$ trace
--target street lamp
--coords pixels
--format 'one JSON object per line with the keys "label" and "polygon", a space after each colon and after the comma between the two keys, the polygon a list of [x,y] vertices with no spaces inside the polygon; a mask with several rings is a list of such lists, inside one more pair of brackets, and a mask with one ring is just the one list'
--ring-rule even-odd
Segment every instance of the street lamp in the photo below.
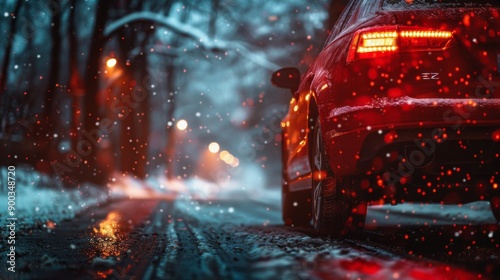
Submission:
{"label": "street lamp", "polygon": [[106,61],[106,65],[108,68],[112,68],[116,66],[117,62],[118,61],[114,58],[110,58]]}
{"label": "street lamp", "polygon": [[182,119],[178,121],[176,125],[178,127],[176,128],[182,131],[185,130],[188,126],[188,124],[186,120]]}
{"label": "street lamp", "polygon": [[219,144],[215,142],[213,142],[209,144],[208,148],[210,152],[215,154],[215,153],[219,152],[220,148]]}

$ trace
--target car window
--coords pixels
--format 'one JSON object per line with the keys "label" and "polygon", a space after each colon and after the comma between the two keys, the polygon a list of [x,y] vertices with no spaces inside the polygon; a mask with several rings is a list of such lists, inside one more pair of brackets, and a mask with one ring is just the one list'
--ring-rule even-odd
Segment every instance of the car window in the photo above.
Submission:
{"label": "car window", "polygon": [[381,2],[380,1],[372,0],[359,0],[361,1],[356,1],[356,3],[353,8],[353,11],[351,12],[349,20],[346,22],[342,29],[342,30],[352,25],[361,20],[369,17],[374,14],[377,10],[379,10],[381,6]]}
{"label": "car window", "polygon": [[372,15],[378,10],[380,9],[381,5],[380,1],[368,0],[364,0],[361,8],[361,12],[360,19],[366,18]]}
{"label": "car window", "polygon": [[478,6],[483,6],[500,7],[500,1],[496,0],[476,0],[474,1],[468,0],[409,0],[385,0],[383,6],[384,9],[396,9],[400,10],[405,9],[419,9],[423,8],[446,7],[464,7],[469,6],[473,7]]}
{"label": "car window", "polygon": [[342,26],[342,30],[343,30],[357,22],[359,20],[361,13],[362,5],[365,1],[366,0],[362,0],[358,1],[355,1],[355,3],[350,15],[349,19],[345,22],[344,26]]}

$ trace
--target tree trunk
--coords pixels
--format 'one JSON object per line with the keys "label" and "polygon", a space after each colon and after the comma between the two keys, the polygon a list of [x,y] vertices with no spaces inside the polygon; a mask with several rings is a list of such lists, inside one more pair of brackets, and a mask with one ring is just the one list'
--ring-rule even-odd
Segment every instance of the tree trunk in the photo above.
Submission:
{"label": "tree trunk", "polygon": [[3,63],[0,74],[0,112],[0,132],[5,132],[7,128],[7,118],[10,108],[10,97],[7,91],[7,85],[9,68],[11,56],[13,45],[14,35],[17,30],[16,24],[17,20],[20,16],[19,12],[23,1],[18,0],[15,5],[14,11],[9,24],[10,28],[9,32],[7,35],[7,41],[4,56]]}
{"label": "tree trunk", "polygon": [[[176,143],[176,128],[174,123],[172,126],[167,126],[167,145],[165,150],[166,154],[166,175],[167,179],[171,180],[175,178],[175,165]],[[168,99],[170,100],[170,105],[167,110],[167,121],[173,121],[176,108],[176,102],[175,79],[175,65],[174,67],[175,60],[173,59],[167,66],[167,94],[169,95]]]}
{"label": "tree trunk", "polygon": [[7,35],[7,42],[5,50],[2,68],[0,75],[0,91],[5,92],[6,90],[6,85],[8,77],[8,69],[10,62],[11,54],[13,46],[13,42],[17,27],[16,28],[17,19],[20,18],[19,12],[23,1],[19,0],[16,3],[13,13],[14,16],[11,17],[10,24],[10,29]]}
{"label": "tree trunk", "polygon": [[[147,58],[145,54],[141,54],[135,59],[132,65],[133,69],[128,69],[129,73],[125,76],[131,77],[137,84],[125,93],[132,101],[133,106],[127,106],[128,113],[121,121],[121,138],[120,145],[121,151],[120,155],[121,161],[121,171],[138,178],[145,178],[147,174],[146,166],[147,160],[149,136],[150,136],[150,110],[148,85],[143,84],[147,67]],[[135,101],[134,96],[142,96],[139,100]],[[128,84],[130,80],[125,83]]]}
{"label": "tree trunk", "polygon": [[[87,135],[96,135],[100,136],[99,127],[95,124],[100,121],[100,105],[98,101],[99,91],[99,75],[101,63],[101,53],[105,45],[103,33],[107,19],[107,15],[111,1],[107,0],[99,0],[97,4],[95,16],[96,20],[92,34],[87,65],[87,69],[85,75],[85,82],[86,88],[83,100],[82,121],[83,119],[83,136],[81,133],[78,138],[83,141]],[[94,141],[91,153],[83,158],[78,169],[80,170],[79,174],[82,180],[87,180],[99,184],[104,183],[108,176],[101,168],[97,159],[97,155],[99,151],[99,144]]]}
{"label": "tree trunk", "polygon": [[[166,175],[167,179],[171,180],[175,178],[176,146],[177,142],[176,132],[177,132],[175,124],[167,127],[167,145],[165,149],[166,151]],[[176,97],[175,82],[176,58],[172,57],[171,61],[167,64],[167,93],[171,102],[167,110],[167,121],[174,121],[174,114],[176,110]],[[183,13],[180,19],[181,22],[185,22],[189,11],[187,9]],[[179,39],[175,39],[171,44],[174,49],[180,45]],[[214,27],[215,28],[215,23],[213,23]],[[213,32],[215,32],[214,28]]]}
{"label": "tree trunk", "polygon": [[209,24],[209,29],[208,34],[210,38],[214,38],[216,33],[216,21],[218,16],[219,4],[219,0],[212,0],[212,10],[210,15]]}
{"label": "tree trunk", "polygon": [[[57,142],[54,138],[55,128],[57,126],[54,109],[55,107],[56,95],[61,94],[60,67],[61,67],[60,62],[61,44],[62,40],[61,35],[61,11],[56,10],[52,15],[51,38],[52,43],[51,54],[51,62],[49,72],[49,77],[47,87],[44,93],[43,102],[44,108],[42,125],[36,129],[40,132],[37,141],[38,148],[43,152],[43,163],[39,167],[40,171],[48,172],[52,171],[49,163],[57,158]],[[60,0],[54,0],[54,4],[60,7]]]}
{"label": "tree trunk", "polygon": [[[145,88],[145,98],[139,102],[137,109],[137,116],[135,119],[135,131],[138,142],[136,146],[137,152],[136,156],[138,165],[135,168],[135,174],[140,178],[146,178],[147,174],[147,168],[146,168],[148,159],[149,141],[151,135],[150,124],[151,113],[150,98],[150,90],[149,92],[150,85],[143,84],[143,88]],[[139,58],[138,68],[135,68],[137,80],[141,82],[145,82],[144,80],[147,74],[146,68],[147,70],[147,55],[145,54]],[[149,40],[149,35],[145,38],[145,43]]]}
{"label": "tree trunk", "polygon": [[[82,83],[80,72],[78,68],[77,58],[78,54],[77,53],[78,45],[75,21],[76,8],[70,9],[68,34],[69,38],[69,60],[70,82],[68,88],[68,92],[70,92],[72,97],[71,112],[72,110],[72,117],[70,129],[71,146],[73,150],[76,150],[78,138],[78,127],[82,126],[81,114],[82,98],[84,90]],[[71,0],[70,6],[75,7],[76,3],[76,0]]]}
{"label": "tree trunk", "polygon": [[[129,65],[123,68],[122,79],[126,80],[124,84],[115,83],[114,87],[118,89],[118,96],[114,96],[119,99],[125,98],[139,94],[145,97],[137,101],[134,100],[133,106],[124,106],[126,111],[126,116],[119,120],[120,125],[118,138],[119,140],[118,154],[115,158],[119,160],[118,164],[120,172],[140,178],[144,178],[148,176],[148,157],[150,150],[149,145],[151,134],[151,108],[150,99],[151,89],[149,81],[145,80],[148,75],[148,55],[149,51],[148,47],[155,30],[150,28],[153,23],[149,21],[136,21],[128,24],[128,27],[122,26],[108,34],[109,38],[113,38],[116,31],[119,43],[116,49],[121,57],[117,59],[124,61],[129,61]],[[151,3],[140,1],[133,1],[129,2],[122,2],[119,8],[121,10],[129,10],[140,11],[149,9],[146,5]],[[163,1],[157,3],[161,6],[155,8],[156,10],[161,8],[169,10],[174,1]],[[132,80],[136,82],[134,86],[129,86]],[[137,56],[135,49],[139,48],[139,53]],[[129,57],[130,53],[135,56]],[[124,13],[121,17],[126,16]]]}

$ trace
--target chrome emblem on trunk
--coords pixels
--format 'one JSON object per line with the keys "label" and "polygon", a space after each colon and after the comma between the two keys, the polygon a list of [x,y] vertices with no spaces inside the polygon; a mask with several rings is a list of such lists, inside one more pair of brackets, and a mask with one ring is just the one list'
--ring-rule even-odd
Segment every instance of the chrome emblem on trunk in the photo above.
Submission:
{"label": "chrome emblem on trunk", "polygon": [[437,80],[441,79],[439,77],[439,73],[421,73],[421,76],[423,80]]}

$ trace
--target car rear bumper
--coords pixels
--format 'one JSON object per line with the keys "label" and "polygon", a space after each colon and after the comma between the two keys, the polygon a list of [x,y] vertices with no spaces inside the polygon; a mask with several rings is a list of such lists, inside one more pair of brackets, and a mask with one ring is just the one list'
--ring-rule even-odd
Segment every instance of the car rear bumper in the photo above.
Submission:
{"label": "car rear bumper", "polygon": [[432,163],[436,165],[452,164],[465,167],[476,168],[498,158],[500,150],[500,100],[494,99],[483,100],[469,99],[415,99],[406,97],[398,99],[380,99],[363,106],[334,108],[332,104],[323,105],[321,114],[324,131],[325,143],[332,168],[339,176],[366,173],[380,173],[397,167],[401,162],[410,161],[417,168],[423,168]]}

